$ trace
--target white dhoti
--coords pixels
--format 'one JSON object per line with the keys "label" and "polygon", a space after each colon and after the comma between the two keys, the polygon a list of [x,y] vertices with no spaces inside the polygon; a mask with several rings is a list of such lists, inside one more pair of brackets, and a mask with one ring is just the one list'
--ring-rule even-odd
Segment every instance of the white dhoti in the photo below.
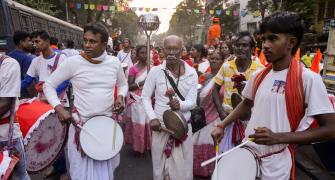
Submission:
{"label": "white dhoti", "polygon": [[92,159],[89,157],[85,155],[84,157],[81,156],[81,152],[77,150],[77,147],[74,140],[75,130],[74,126],[72,124],[69,129],[68,140],[67,144],[68,146],[68,157],[70,168],[69,170],[70,174],[72,180],[112,180],[114,179],[113,175],[114,171],[118,166],[120,162],[120,153],[116,156],[109,160],[103,161],[99,161]]}
{"label": "white dhoti", "polygon": [[154,180],[164,180],[165,176],[169,176],[170,180],[193,180],[193,153],[192,132],[190,124],[189,126],[188,137],[182,144],[176,147],[174,143],[171,154],[169,158],[165,155],[164,150],[170,134],[163,132],[159,132],[153,131],[152,134],[152,147],[151,145],[152,150],[153,172]]}

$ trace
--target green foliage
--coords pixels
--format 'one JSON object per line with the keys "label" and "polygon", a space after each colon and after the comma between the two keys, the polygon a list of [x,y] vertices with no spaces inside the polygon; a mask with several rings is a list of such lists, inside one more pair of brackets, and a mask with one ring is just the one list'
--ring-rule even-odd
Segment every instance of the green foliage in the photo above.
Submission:
{"label": "green foliage", "polygon": [[59,5],[59,1],[57,0],[15,0],[18,2],[25,5],[50,15],[52,16],[56,16],[63,12],[63,11],[58,9],[57,6],[57,2]]}
{"label": "green foliage", "polygon": [[201,16],[202,16],[199,12],[198,14],[194,13],[193,9],[200,9],[201,5],[197,1],[191,0],[184,0],[176,7],[176,11],[172,16],[171,20],[170,21],[170,26],[167,34],[174,34],[180,36],[187,42],[192,42],[196,32],[197,27],[196,25],[201,23]]}
{"label": "green foliage", "polygon": [[265,11],[268,10],[270,10],[274,8],[274,4],[276,4],[272,1],[274,0],[249,0],[247,6],[247,10],[252,12],[256,11],[260,11],[261,13],[262,19],[263,19],[265,15]]}
{"label": "green foliage", "polygon": [[270,11],[270,13],[279,10],[287,11],[291,11],[299,13],[303,20],[307,29],[313,24],[315,18],[315,12],[317,8],[317,0],[293,0],[295,1],[289,0],[249,0],[248,3],[247,7],[248,11],[253,12],[258,10],[261,12],[262,20],[264,17],[266,9]]}

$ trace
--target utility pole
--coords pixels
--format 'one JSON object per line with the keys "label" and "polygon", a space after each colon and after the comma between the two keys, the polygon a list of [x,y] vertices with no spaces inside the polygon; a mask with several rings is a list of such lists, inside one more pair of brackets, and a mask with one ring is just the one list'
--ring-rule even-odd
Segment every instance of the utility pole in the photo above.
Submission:
{"label": "utility pole", "polygon": [[66,17],[66,21],[69,22],[68,8],[68,0],[65,0],[65,5]]}

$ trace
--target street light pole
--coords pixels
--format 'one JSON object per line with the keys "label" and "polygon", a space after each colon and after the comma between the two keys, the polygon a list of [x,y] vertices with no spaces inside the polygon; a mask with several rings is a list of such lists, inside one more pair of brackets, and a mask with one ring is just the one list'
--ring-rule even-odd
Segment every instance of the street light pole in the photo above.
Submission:
{"label": "street light pole", "polygon": [[147,37],[147,71],[149,74],[150,68],[150,63],[151,65],[150,58],[150,37],[153,31],[157,30],[159,28],[160,22],[158,16],[153,14],[144,14],[146,15],[141,15],[139,18],[138,25],[144,30]]}

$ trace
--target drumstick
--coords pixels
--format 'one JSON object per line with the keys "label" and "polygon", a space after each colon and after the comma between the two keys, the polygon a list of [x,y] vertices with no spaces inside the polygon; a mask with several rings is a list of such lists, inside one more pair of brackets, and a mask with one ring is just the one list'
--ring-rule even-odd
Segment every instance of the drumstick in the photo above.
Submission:
{"label": "drumstick", "polygon": [[72,124],[77,128],[83,131],[89,135],[96,141],[101,145],[103,145],[103,143],[102,143],[92,134],[81,126],[77,124],[73,121]]}
{"label": "drumstick", "polygon": [[253,141],[254,140],[253,138],[249,138],[249,139],[237,146],[223,153],[218,156],[212,158],[208,160],[203,162],[202,164],[201,162],[201,167],[203,167],[218,159],[219,159],[224,156],[241,147],[245,145],[249,142]]}
{"label": "drumstick", "polygon": [[171,135],[172,135],[176,134],[171,130],[166,128],[162,128],[161,130]]}
{"label": "drumstick", "polygon": [[116,136],[115,138],[116,134],[116,129],[117,131],[116,126],[116,122],[114,122],[113,131],[113,139],[112,150],[115,150],[115,142]]}
{"label": "drumstick", "polygon": [[[215,172],[214,176],[215,176],[214,180],[217,180],[218,178],[218,172],[217,167],[218,163],[218,159],[216,159],[215,162],[215,170],[214,168]],[[219,152],[219,144],[218,143],[214,143],[217,144],[215,146],[215,150],[216,154],[215,157],[217,157]]]}

